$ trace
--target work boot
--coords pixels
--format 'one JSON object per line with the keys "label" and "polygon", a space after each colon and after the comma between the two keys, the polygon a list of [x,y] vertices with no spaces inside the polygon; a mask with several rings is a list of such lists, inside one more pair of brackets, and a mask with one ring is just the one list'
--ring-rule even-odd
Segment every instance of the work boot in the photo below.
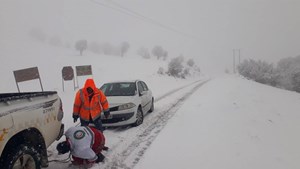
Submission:
{"label": "work boot", "polygon": [[108,151],[109,148],[106,146],[105,145],[102,149],[102,150],[107,151]]}
{"label": "work boot", "polygon": [[100,154],[97,154],[98,158],[96,161],[96,163],[103,162],[103,161],[105,157],[102,153],[98,153]]}

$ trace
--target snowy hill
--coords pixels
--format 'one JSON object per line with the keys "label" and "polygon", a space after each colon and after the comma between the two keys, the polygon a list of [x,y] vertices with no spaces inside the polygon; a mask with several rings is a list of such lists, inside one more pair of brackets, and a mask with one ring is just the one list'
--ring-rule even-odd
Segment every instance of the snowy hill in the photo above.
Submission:
{"label": "snowy hill", "polygon": [[[63,121],[67,128],[74,125],[71,117],[73,101],[75,93],[72,82],[66,82],[66,91],[62,92],[61,70],[63,66],[92,65],[93,71],[93,77],[99,87],[105,82],[114,80],[139,79],[145,80],[153,91],[155,98],[163,98],[156,103],[156,111],[145,119],[145,125],[135,128],[129,128],[125,130],[108,130],[104,133],[107,138],[109,147],[117,147],[106,154],[107,160],[105,164],[97,164],[92,168],[113,167],[120,168],[121,164],[133,168],[232,168],[286,168],[295,169],[300,167],[298,160],[300,156],[300,150],[298,144],[300,140],[298,132],[300,128],[300,115],[298,111],[300,107],[300,94],[283,90],[260,84],[232,75],[215,78],[193,91],[194,82],[198,80],[203,81],[208,78],[204,76],[185,79],[177,79],[167,76],[158,75],[157,71],[160,66],[164,67],[167,63],[154,59],[146,60],[134,55],[128,55],[123,58],[115,56],[98,55],[87,52],[83,56],[79,56],[78,52],[73,49],[55,47],[28,40],[16,50],[13,44],[6,44],[3,48],[1,55],[2,60],[1,75],[6,81],[0,85],[0,92],[17,92],[12,72],[14,70],[38,66],[45,90],[57,90],[64,104],[65,117]],[[174,110],[170,111],[171,115],[165,118],[166,122],[156,126],[157,119],[180,100],[186,94],[191,90],[193,94]],[[40,90],[37,81],[20,83],[21,91]],[[143,145],[143,140],[135,140],[137,134],[142,134],[151,127],[157,128],[157,132],[151,131],[146,138],[151,140],[148,145]],[[55,142],[49,149],[49,153],[52,154],[51,159],[64,159],[65,157],[56,156]],[[67,164],[51,163],[49,168],[67,168]],[[133,145],[137,147],[130,154],[120,155],[128,151],[128,146]],[[78,82],[81,87],[86,77],[81,77]],[[152,163],[162,159],[164,163]],[[187,87],[188,83],[192,86]]]}
{"label": "snowy hill", "polygon": [[234,76],[226,76],[212,80],[201,87],[188,99],[169,122],[145,154],[143,158],[136,168],[172,168],[176,169],[185,168],[197,168],[214,169],[218,168],[229,169],[264,169],[268,168],[277,169],[287,168],[292,169],[298,169],[300,166],[300,150],[299,146],[300,138],[299,132],[300,128],[300,94],[275,88],[260,84]]}
{"label": "snowy hill", "polygon": [[[256,83],[237,76],[230,75],[212,79],[195,90],[192,85],[196,80],[205,81],[205,76],[182,80],[156,74],[159,66],[165,66],[165,62],[154,60],[145,60],[133,55],[125,57],[98,55],[86,52],[83,56],[79,56],[77,51],[69,49],[57,48],[44,44],[32,42],[36,48],[31,48],[24,44],[16,50],[8,45],[4,49],[0,56],[4,58],[1,68],[1,76],[8,80],[0,86],[1,92],[17,91],[11,71],[34,66],[38,66],[45,90],[57,90],[63,101],[65,114],[64,121],[67,128],[74,125],[71,117],[74,94],[72,81],[66,83],[66,92],[62,91],[61,72],[62,66],[92,65],[94,78],[98,86],[107,81],[130,79],[144,79],[153,91],[155,98],[163,98],[156,103],[155,112],[145,118],[145,125],[134,128],[108,130],[104,133],[108,141],[108,146],[114,148],[106,154],[107,159],[105,163],[96,165],[92,168],[113,167],[119,168],[124,165],[130,168],[234,168],[288,168],[295,169],[299,167],[300,150],[298,144],[300,140],[298,132],[300,128],[299,122],[300,94]],[[170,117],[166,117],[164,123],[157,121],[166,111],[175,105],[185,95],[189,96],[175,109],[171,111]],[[36,81],[20,84],[22,90],[40,90]],[[144,145],[143,140],[135,139],[137,134],[142,134],[150,128],[154,128],[144,139],[150,139],[149,144]],[[56,142],[49,149],[50,159],[65,159],[57,155],[55,149]],[[51,163],[49,168],[67,168],[68,164]],[[84,78],[79,78],[79,86],[83,85]],[[128,149],[133,144],[136,148],[132,150]],[[152,163],[162,159],[163,163]],[[130,154],[121,155],[129,150]],[[192,95],[186,94],[192,91]]]}

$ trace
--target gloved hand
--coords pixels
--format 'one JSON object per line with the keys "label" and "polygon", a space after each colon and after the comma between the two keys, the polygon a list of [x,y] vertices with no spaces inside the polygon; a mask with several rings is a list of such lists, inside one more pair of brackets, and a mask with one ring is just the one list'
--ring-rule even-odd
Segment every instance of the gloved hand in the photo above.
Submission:
{"label": "gloved hand", "polygon": [[77,121],[79,117],[78,115],[73,115],[73,119],[74,123],[77,122]]}
{"label": "gloved hand", "polygon": [[104,114],[105,118],[108,118],[110,115],[110,111],[108,110],[103,112],[105,113]]}

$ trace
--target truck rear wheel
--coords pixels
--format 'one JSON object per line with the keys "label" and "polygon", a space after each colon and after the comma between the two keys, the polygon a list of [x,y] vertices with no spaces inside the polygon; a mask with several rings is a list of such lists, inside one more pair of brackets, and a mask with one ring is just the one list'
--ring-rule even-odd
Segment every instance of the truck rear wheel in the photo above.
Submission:
{"label": "truck rear wheel", "polygon": [[31,146],[27,145],[21,145],[16,148],[15,148],[6,156],[5,161],[5,166],[9,169],[39,169],[41,168],[40,163],[38,156],[38,152]]}

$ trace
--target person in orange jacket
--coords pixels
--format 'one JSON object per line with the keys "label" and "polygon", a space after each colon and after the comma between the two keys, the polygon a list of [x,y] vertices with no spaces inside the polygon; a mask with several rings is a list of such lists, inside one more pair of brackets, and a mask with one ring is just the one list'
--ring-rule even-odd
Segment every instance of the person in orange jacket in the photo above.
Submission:
{"label": "person in orange jacket", "polygon": [[73,112],[73,116],[74,124],[78,119],[80,117],[81,126],[87,126],[91,123],[93,123],[97,129],[103,132],[103,128],[101,120],[101,113],[103,112],[105,117],[107,118],[110,114],[109,108],[109,104],[103,92],[99,89],[96,86],[93,79],[87,79],[83,88],[79,90],[76,94],[74,103]]}

